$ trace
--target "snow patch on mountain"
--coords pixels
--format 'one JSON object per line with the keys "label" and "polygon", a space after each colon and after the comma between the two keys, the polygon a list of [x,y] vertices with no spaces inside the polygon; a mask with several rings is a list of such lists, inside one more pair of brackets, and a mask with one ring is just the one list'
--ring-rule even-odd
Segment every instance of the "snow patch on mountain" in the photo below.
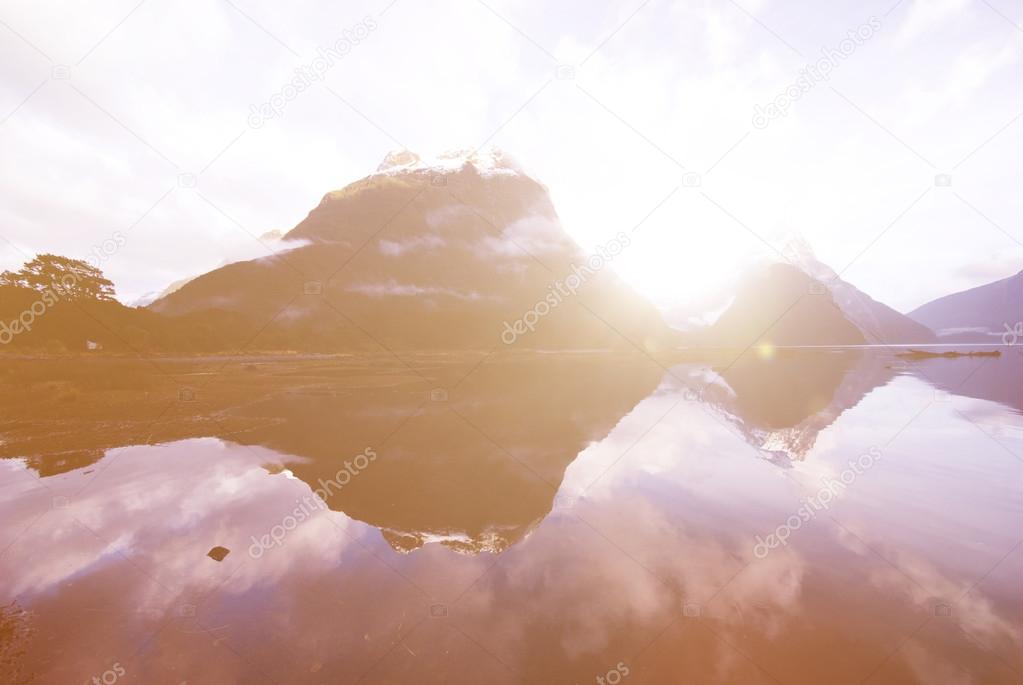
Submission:
{"label": "snow patch on mountain", "polygon": [[519,163],[509,154],[498,148],[490,147],[482,149],[462,149],[450,150],[431,156],[418,154],[409,150],[398,150],[389,152],[377,168],[376,173],[393,176],[413,172],[431,172],[439,174],[457,173],[468,165],[474,168],[482,177],[503,176],[523,176],[527,175]]}
{"label": "snow patch on mountain", "polygon": [[877,301],[844,280],[830,267],[818,260],[808,241],[797,233],[787,238],[783,253],[789,262],[820,283],[829,291],[835,303],[847,318],[860,329],[871,343],[918,342],[922,340],[891,340],[893,326],[915,328],[920,328],[915,332],[918,336],[929,337],[923,327],[884,304]]}

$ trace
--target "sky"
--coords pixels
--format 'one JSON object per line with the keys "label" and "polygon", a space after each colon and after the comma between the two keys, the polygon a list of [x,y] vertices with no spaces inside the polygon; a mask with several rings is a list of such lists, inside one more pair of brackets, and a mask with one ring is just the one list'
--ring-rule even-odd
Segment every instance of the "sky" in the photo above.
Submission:
{"label": "sky", "polygon": [[[1018,191],[1023,142],[1023,6],[1011,0],[907,0],[824,2],[808,0],[568,0],[551,4],[518,0],[357,0],[353,2],[241,0],[95,0],[89,3],[0,0],[0,268],[15,268],[38,252],[52,252],[97,261],[126,302],[230,261],[263,256],[272,244],[258,237],[296,226],[326,193],[373,172],[389,150],[405,148],[431,155],[452,148],[500,147],[547,186],[566,230],[588,250],[621,231],[634,231],[632,244],[613,268],[668,312],[698,312],[720,305],[720,294],[754,259],[777,258],[798,237],[844,279],[903,312],[935,298],[1023,270],[1023,195]],[[320,75],[300,91],[285,88],[300,69]]]}

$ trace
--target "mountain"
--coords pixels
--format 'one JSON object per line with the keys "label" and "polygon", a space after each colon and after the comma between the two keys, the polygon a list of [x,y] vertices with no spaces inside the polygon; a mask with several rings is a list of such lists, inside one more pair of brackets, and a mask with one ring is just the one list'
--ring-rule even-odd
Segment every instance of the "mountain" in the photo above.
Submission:
{"label": "mountain", "polygon": [[228,311],[240,319],[229,328],[235,344],[248,349],[297,349],[321,351],[399,349],[490,349],[502,344],[528,348],[602,348],[638,346],[653,350],[666,344],[672,334],[657,310],[622,281],[608,268],[615,254],[628,247],[629,237],[623,233],[589,256],[564,232],[546,189],[500,150],[454,152],[428,161],[406,150],[389,154],[374,174],[329,194],[283,239],[299,246],[264,258],[226,265],[193,280],[149,305],[152,311],[171,316],[192,315],[212,324]]}
{"label": "mountain", "polygon": [[835,271],[816,259],[806,244],[792,243],[786,250],[789,262],[771,263],[754,268],[741,282],[732,302],[714,324],[697,336],[700,344],[734,347],[744,347],[756,344],[769,344],[777,346],[928,343],[936,340],[934,333],[925,326],[875,300],[839,277]]}
{"label": "mountain", "polygon": [[867,340],[863,333],[848,319],[826,289],[815,295],[811,290],[814,280],[801,270],[788,264],[777,263],[756,269],[744,278],[732,303],[715,323],[702,336],[708,344],[730,347],[744,347],[756,344],[770,344],[776,346],[865,344]]}
{"label": "mountain", "polygon": [[1023,270],[1013,276],[988,284],[939,298],[921,306],[908,314],[910,318],[935,330],[944,339],[953,338],[958,341],[999,342],[1006,328],[1014,329],[1017,322],[1023,321]]}

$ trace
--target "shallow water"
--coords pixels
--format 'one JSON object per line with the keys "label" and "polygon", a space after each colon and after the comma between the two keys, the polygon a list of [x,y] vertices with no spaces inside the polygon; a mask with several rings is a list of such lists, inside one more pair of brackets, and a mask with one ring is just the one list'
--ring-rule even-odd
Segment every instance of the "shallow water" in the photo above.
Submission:
{"label": "shallow water", "polygon": [[[95,677],[145,683],[719,683],[1023,683],[1023,433],[1022,356],[906,361],[890,351],[805,350],[747,355],[732,363],[657,364],[642,358],[488,359],[460,367],[331,367],[332,362],[269,362],[256,371],[259,389],[213,397],[214,385],[181,395],[158,417],[143,406],[165,391],[162,386],[116,387],[79,379],[64,404],[33,400],[25,419],[5,422],[0,463],[0,603],[0,672],[3,682],[86,682]],[[225,383],[248,389],[245,372],[229,370]],[[186,367],[172,370],[196,381],[212,374]],[[218,546],[230,551],[218,561],[207,554]]]}

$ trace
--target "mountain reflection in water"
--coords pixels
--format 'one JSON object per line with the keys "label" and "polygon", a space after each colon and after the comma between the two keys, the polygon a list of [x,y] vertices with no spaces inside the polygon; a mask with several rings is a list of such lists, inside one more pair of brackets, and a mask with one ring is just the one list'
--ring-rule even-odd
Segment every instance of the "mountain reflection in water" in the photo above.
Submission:
{"label": "mountain reflection in water", "polygon": [[[643,356],[589,354],[363,361],[354,359],[162,360],[159,365],[109,360],[71,366],[38,360],[5,361],[0,476],[0,603],[6,607],[0,626],[0,681],[82,682],[121,663],[129,680],[146,683],[588,682],[624,661],[630,682],[991,682],[1018,682],[1023,666],[1023,595],[1016,580],[1023,567],[1018,545],[1023,513],[1023,420],[1009,378],[1020,378],[1020,356],[906,363],[887,351],[780,351],[768,356],[752,351],[735,360],[680,361],[666,369]],[[784,524],[823,481],[874,446],[883,458],[763,559],[753,553],[757,540]],[[338,472],[368,447],[378,455],[341,479]],[[331,480],[342,481],[319,507],[313,492]],[[218,545],[231,551],[220,563],[206,555]]]}

